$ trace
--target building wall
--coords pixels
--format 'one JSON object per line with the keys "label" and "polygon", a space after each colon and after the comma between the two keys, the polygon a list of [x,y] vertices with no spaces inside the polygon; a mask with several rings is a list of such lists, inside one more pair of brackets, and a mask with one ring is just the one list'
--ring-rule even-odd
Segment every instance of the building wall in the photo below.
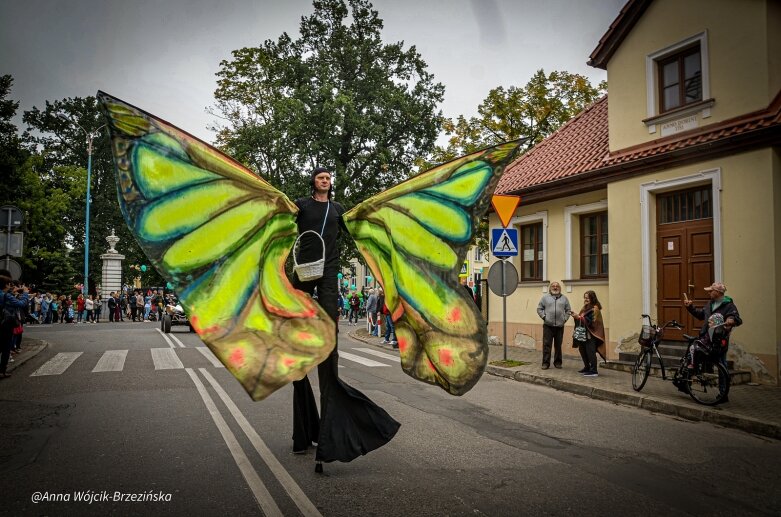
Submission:
{"label": "building wall", "polygon": [[[779,256],[779,218],[781,186],[777,185],[780,175],[778,153],[768,148],[671,169],[609,184],[608,203],[611,248],[610,299],[614,301],[611,312],[611,348],[618,348],[622,341],[631,342],[641,326],[642,301],[640,188],[643,183],[662,181],[694,175],[702,171],[721,169],[721,200],[722,278],[715,279],[725,283],[740,312],[745,324],[733,332],[733,355],[738,367],[752,369],[761,382],[776,383],[778,378],[778,357],[781,329],[778,322],[781,306],[777,286],[781,286]],[[656,219],[652,211],[650,230],[651,316],[656,318]],[[756,296],[766,289],[766,295]],[[655,206],[653,195],[650,205]]]}
{"label": "building wall", "polygon": [[778,92],[781,85],[781,70],[779,52],[781,24],[780,9],[772,0],[689,0],[684,3],[674,0],[656,0],[651,4],[608,63],[608,79],[610,91],[610,107],[609,126],[611,151],[645,143],[661,137],[660,125],[652,135],[642,121],[649,117],[647,105],[646,56],[661,50],[707,30],[708,59],[710,84],[710,96],[716,100],[708,116],[699,111],[695,114],[698,127],[728,119],[766,107]]}
{"label": "building wall", "polygon": [[[545,212],[547,216],[547,239],[544,245],[547,268],[547,277],[544,282],[522,282],[514,293],[507,298],[507,329],[508,343],[529,348],[541,349],[542,335],[542,322],[535,312],[539,301],[547,291],[548,281],[556,280],[563,283],[563,293],[567,296],[574,311],[578,311],[582,307],[583,293],[588,290],[594,290],[604,307],[603,316],[606,331],[609,340],[610,332],[611,307],[607,281],[566,281],[570,279],[565,278],[566,258],[565,223],[565,209],[569,206],[595,203],[607,198],[607,191],[598,191],[582,195],[563,198],[546,202],[526,205],[522,203],[516,212],[513,225],[517,227],[517,218]],[[489,292],[489,304],[488,327],[489,335],[503,337],[502,317],[502,298]],[[579,260],[574,260],[575,256],[579,257],[577,216],[572,216],[572,253],[575,273],[579,277]],[[565,340],[564,351],[565,355],[579,356],[578,351],[571,347],[572,320],[570,320],[565,331]],[[489,225],[493,228],[502,226],[495,214],[491,214]],[[511,260],[520,276],[521,266],[520,257]],[[492,257],[491,264],[498,260]]]}

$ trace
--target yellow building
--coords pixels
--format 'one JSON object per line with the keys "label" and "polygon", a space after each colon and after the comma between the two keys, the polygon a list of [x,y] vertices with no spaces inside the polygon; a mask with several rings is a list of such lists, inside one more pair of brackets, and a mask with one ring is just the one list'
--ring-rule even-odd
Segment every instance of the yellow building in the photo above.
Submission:
{"label": "yellow building", "polygon": [[[688,315],[681,302],[684,293],[700,307],[707,301],[706,287],[716,280],[725,283],[745,323],[733,332],[729,358],[738,370],[750,370],[754,381],[778,385],[781,342],[781,102],[781,2],[770,0],[629,0],[591,54],[590,65],[608,70],[609,93],[516,161],[506,172],[496,193],[521,195],[522,201],[511,224],[520,229],[519,288],[508,300],[508,333],[518,346],[541,348],[542,325],[534,311],[550,280],[561,280],[574,311],[582,305],[583,292],[594,289],[603,305],[609,358],[617,361],[620,353],[638,350],[637,337],[644,313],[661,322],[676,319],[686,325],[685,333],[696,333],[702,323]],[[501,304],[490,301],[489,333],[501,336]],[[499,226],[497,215],[492,214],[491,227]],[[578,355],[566,342],[565,353]],[[680,333],[671,332],[667,337],[680,339]]]}

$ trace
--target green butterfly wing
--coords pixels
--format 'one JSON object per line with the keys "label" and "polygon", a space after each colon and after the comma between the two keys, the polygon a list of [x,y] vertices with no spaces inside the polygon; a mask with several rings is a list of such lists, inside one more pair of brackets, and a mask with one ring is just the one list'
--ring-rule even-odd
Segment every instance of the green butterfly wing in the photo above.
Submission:
{"label": "green butterfly wing", "polygon": [[296,217],[297,207],[283,194],[239,164],[208,145],[167,123],[120,100],[99,91],[98,98],[109,127],[118,183],[119,204],[125,220],[152,264],[174,286],[194,328],[208,346],[255,400],[260,400],[288,382],[303,378],[309,370],[326,358],[335,345],[335,325],[325,312],[306,294],[293,288],[285,273],[284,263],[297,235]]}
{"label": "green butterfly wing", "polygon": [[515,141],[486,149],[441,165],[396,186],[356,206],[344,215],[344,222],[371,270],[384,289],[386,302],[395,324],[403,370],[412,377],[441,387],[455,395],[464,394],[480,379],[487,360],[487,330],[481,314],[458,281],[458,273],[474,234],[479,219],[486,211],[505,166],[512,161],[521,142]]}

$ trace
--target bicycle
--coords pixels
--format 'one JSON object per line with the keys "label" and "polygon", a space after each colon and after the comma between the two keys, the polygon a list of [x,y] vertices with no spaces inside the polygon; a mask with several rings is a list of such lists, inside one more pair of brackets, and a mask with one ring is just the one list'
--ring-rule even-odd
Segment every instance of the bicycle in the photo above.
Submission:
{"label": "bicycle", "polygon": [[[718,359],[718,347],[707,347],[697,337],[684,334],[689,344],[670,380],[681,391],[688,394],[698,403],[711,406],[719,403],[727,398],[729,387],[729,375],[727,369]],[[661,371],[662,380],[668,379],[665,367],[658,349],[666,328],[683,329],[682,325],[673,319],[662,326],[654,325],[649,315],[643,314],[643,318],[648,320],[648,324],[642,326],[639,342],[643,348],[632,369],[632,382],[635,392],[643,389],[650,373],[652,354],[656,355]],[[690,356],[689,350],[694,343],[695,357]]]}

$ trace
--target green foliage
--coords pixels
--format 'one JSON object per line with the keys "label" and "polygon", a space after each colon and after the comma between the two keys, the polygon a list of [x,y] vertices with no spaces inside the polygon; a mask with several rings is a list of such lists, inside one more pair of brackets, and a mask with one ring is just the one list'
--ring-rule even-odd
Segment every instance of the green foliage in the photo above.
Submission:
{"label": "green foliage", "polygon": [[[524,87],[493,88],[478,107],[479,116],[468,119],[462,115],[453,120],[447,118],[442,125],[448,139],[447,146],[437,146],[427,159],[419,159],[415,164],[422,170],[492,145],[521,138],[529,138],[520,152],[525,152],[551,134],[607,91],[607,85],[604,81],[594,88],[585,76],[562,71],[555,71],[547,75],[540,68]],[[485,219],[476,229],[475,245],[484,253],[488,253],[488,225]]]}
{"label": "green foliage", "polygon": [[449,137],[447,146],[436,148],[428,161],[421,161],[419,165],[426,168],[434,163],[443,162],[491,145],[520,138],[529,138],[523,152],[540,142],[606,92],[608,86],[604,81],[594,88],[586,77],[564,71],[555,71],[547,74],[540,68],[524,87],[494,87],[478,107],[478,116],[467,119],[461,115],[454,121],[450,119],[446,120],[443,127]]}
{"label": "green foliage", "polygon": [[[94,96],[63,99],[46,103],[43,109],[35,107],[24,113],[23,119],[29,127],[24,136],[30,149],[38,152],[41,160],[35,169],[46,192],[61,193],[67,201],[48,212],[50,216],[55,214],[64,231],[60,239],[42,241],[38,248],[39,262],[46,262],[46,253],[57,253],[58,249],[63,250],[56,260],[60,278],[72,272],[72,279],[63,285],[62,289],[83,281],[88,149],[85,132],[94,132],[105,123]],[[117,201],[116,180],[108,135],[105,129],[101,129],[93,140],[91,176],[90,235],[89,265],[91,290],[100,282],[102,263],[99,256],[107,250],[106,238],[113,229],[121,239],[117,249],[126,256],[125,266],[128,272],[125,276],[130,278],[129,265],[147,261],[143,253],[125,224]],[[158,274],[149,272],[150,283],[159,285],[162,281]],[[30,225],[29,230],[34,233],[38,230]],[[66,120],[57,115],[62,113]]]}
{"label": "green foliage", "polygon": [[441,124],[441,114],[435,109],[442,99],[444,87],[433,78],[414,46],[405,49],[403,43],[386,44],[381,40],[382,21],[368,0],[315,0],[313,13],[301,20],[299,40],[283,33],[276,41],[268,40],[258,47],[235,50],[232,59],[221,63],[214,111],[225,121],[218,134],[218,143],[230,154],[247,164],[292,198],[310,194],[309,171],[319,165],[334,169],[336,199],[348,207],[405,179],[413,168],[413,159],[432,150]]}

